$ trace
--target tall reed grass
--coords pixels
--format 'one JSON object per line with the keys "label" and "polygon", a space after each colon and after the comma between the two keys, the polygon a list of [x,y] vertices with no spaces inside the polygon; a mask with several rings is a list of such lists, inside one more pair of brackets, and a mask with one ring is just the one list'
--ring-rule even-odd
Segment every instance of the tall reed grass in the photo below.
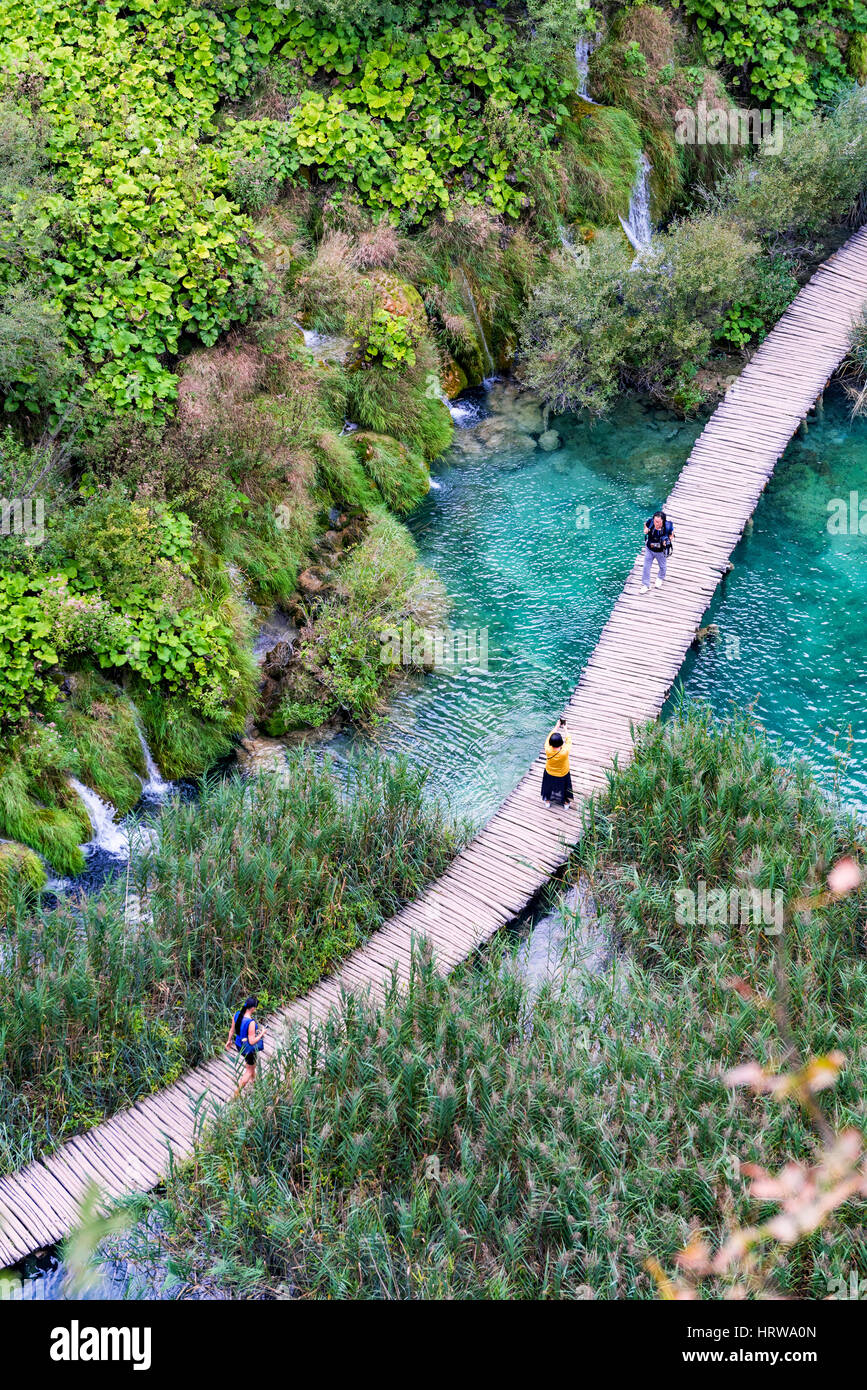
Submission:
{"label": "tall reed grass", "polygon": [[[838,819],[802,769],[781,767],[768,744],[740,716],[717,728],[702,712],[686,712],[674,723],[647,733],[630,768],[615,774],[591,813],[571,873],[589,872],[610,931],[624,948],[611,975],[572,974],[530,999],[517,970],[499,955],[446,981],[420,961],[408,992],[375,1009],[356,1000],[319,1030],[307,1057],[290,1050],[246,1102],[225,1110],[193,1166],[174,1176],[164,1197],[145,1203],[161,1234],[141,1236],[133,1259],[169,1258],[181,1281],[214,1279],[238,1296],[409,1298],[647,1298],[656,1291],[643,1262],[653,1256],[668,1268],[695,1228],[714,1242],[725,1225],[757,1216],[739,1166],[749,1160],[770,1167],[813,1157],[817,1141],[796,1101],[732,1092],[722,1081],[727,1068],[749,1058],[772,1062],[782,1051],[773,1009],[773,941],[754,926],[675,927],[673,887],[703,873],[713,883],[773,874],[790,895],[820,871],[821,860],[861,846],[858,828]],[[864,896],[828,904],[794,925],[789,945],[792,1024],[805,1057],[841,1047],[848,1065],[826,1106],[835,1126],[864,1123],[867,1100],[867,967],[863,950]],[[849,1203],[829,1227],[767,1257],[770,1285],[788,1297],[825,1298],[832,1278],[865,1272],[862,1204]]]}
{"label": "tall reed grass", "polygon": [[0,1171],[7,1170],[140,1095],[168,1082],[212,1052],[241,996],[253,990],[261,996],[264,1011],[304,991],[446,866],[458,845],[459,831],[424,795],[424,776],[401,762],[364,761],[351,768],[344,788],[329,769],[305,754],[291,758],[284,783],[266,775],[248,783],[236,778],[205,783],[197,803],[173,802],[162,814],[158,847],[134,865],[128,888],[139,893],[145,910],[139,921],[125,921],[123,883],[90,900],[62,900],[54,911],[33,912],[23,900],[0,930],[0,1033],[4,1062],[0,1083]]}

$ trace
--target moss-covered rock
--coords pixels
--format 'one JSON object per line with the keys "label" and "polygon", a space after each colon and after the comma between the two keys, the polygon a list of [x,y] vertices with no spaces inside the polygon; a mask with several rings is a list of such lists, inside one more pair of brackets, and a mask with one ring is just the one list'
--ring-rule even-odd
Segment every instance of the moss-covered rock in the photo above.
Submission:
{"label": "moss-covered rock", "polygon": [[440,373],[440,380],[444,393],[450,401],[458,396],[469,385],[466,373],[452,355],[443,349]]}
{"label": "moss-covered rock", "polygon": [[375,484],[383,500],[390,509],[399,515],[404,515],[414,509],[427,493],[430,487],[429,471],[423,458],[393,437],[368,431],[360,431],[351,437],[356,454],[366,474]]}
{"label": "moss-covered rock", "polygon": [[37,854],[25,845],[11,841],[1,841],[0,846],[0,916],[5,915],[17,896],[21,894],[28,896],[35,896],[44,888],[47,878],[45,870]]}
{"label": "moss-covered rock", "polygon": [[389,314],[406,318],[414,335],[420,336],[427,331],[427,317],[424,303],[416,287],[393,272],[385,270],[378,270],[369,277],[377,289],[382,306]]}

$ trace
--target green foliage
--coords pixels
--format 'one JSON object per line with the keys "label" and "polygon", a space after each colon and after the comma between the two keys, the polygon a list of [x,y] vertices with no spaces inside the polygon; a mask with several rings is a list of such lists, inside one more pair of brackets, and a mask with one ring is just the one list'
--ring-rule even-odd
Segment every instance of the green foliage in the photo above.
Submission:
{"label": "green foliage", "polygon": [[636,386],[675,399],[682,385],[684,369],[704,361],[729,309],[752,279],[756,250],[722,220],[707,216],[674,224],[630,269],[631,257],[615,234],[600,234],[590,246],[588,266],[563,263],[540,286],[527,308],[522,332],[523,376],[558,410],[585,408],[603,414],[622,385]]}
{"label": "green foliage", "polygon": [[192,568],[192,527],[189,518],[164,506],[147,507],[128,500],[117,488],[94,496],[86,504],[71,510],[48,542],[46,562],[67,557],[61,569],[72,594],[85,602],[103,597],[123,620],[122,625],[93,632],[88,645],[104,669],[127,668],[148,682],[162,683],[169,693],[191,699],[202,714],[219,721],[242,690],[250,674],[243,669],[232,626],[225,613],[213,609],[196,589]]}
{"label": "green foliage", "polygon": [[[89,838],[90,829],[87,815],[78,797],[66,784],[65,773],[73,755],[71,749],[58,750],[50,728],[35,721],[21,736],[4,738],[2,758],[0,762],[0,835],[33,847],[61,874],[80,872],[84,865],[80,844]],[[53,746],[47,751],[45,743]]]}
{"label": "green foliage", "polygon": [[[507,152],[486,142],[483,117],[488,101],[516,107],[533,126],[539,147],[550,142],[565,108],[561,100],[567,84],[524,53],[501,14],[491,9],[484,16],[448,0],[422,10],[411,6],[401,27],[367,28],[362,12],[334,20],[265,3],[189,6],[186,0],[149,0],[130,9],[119,0],[85,0],[72,17],[58,0],[34,9],[19,0],[9,0],[6,40],[0,45],[0,96],[38,89],[41,130],[27,131],[25,108],[0,107],[0,132],[10,165],[21,150],[21,172],[0,212],[0,284],[34,283],[33,291],[19,291],[8,317],[14,333],[0,366],[11,405],[60,407],[71,393],[80,356],[88,393],[110,411],[166,412],[177,391],[170,360],[193,339],[211,345],[231,324],[246,321],[266,290],[250,213],[259,213],[289,180],[319,179],[353,187],[369,205],[411,225],[449,204],[455,185],[464,197],[515,217],[528,202]],[[245,96],[273,63],[279,80],[301,94],[287,120],[222,113],[221,104]],[[50,331],[38,344],[47,361],[26,357],[41,315]]]}
{"label": "green foliage", "polygon": [[53,715],[68,752],[61,762],[62,771],[69,771],[123,814],[131,810],[140,797],[145,766],[133,710],[128,699],[120,690],[94,671],[84,670],[67,679],[70,694],[53,708]]}
{"label": "green foliage", "polygon": [[857,0],[801,0],[795,5],[780,5],[773,0],[679,0],[685,14],[697,24],[707,59],[743,79],[744,96],[789,112],[798,119],[807,116],[818,102],[829,99],[845,83],[847,75],[846,50],[867,31],[867,8]]}
{"label": "green foliage", "polygon": [[4,399],[4,409],[11,413],[22,407],[34,415],[46,409],[65,393],[72,384],[77,373],[78,362],[70,352],[61,311],[46,299],[32,283],[22,282],[9,287],[0,296],[0,394]]}
{"label": "green foliage", "polygon": [[373,365],[363,370],[350,371],[346,376],[347,409],[351,418],[365,430],[398,438],[409,448],[429,460],[435,459],[449,447],[453,433],[453,423],[441,396],[438,364],[428,343],[419,342],[413,366],[402,372],[393,371],[382,365]]}
{"label": "green foliage", "polygon": [[347,718],[362,725],[375,722],[382,704],[384,691],[395,673],[386,659],[386,634],[408,622],[414,626],[442,625],[447,602],[441,584],[432,573],[419,568],[415,547],[407,531],[385,512],[377,512],[364,539],[352,550],[337,572],[338,592],[317,610],[314,623],[299,637],[283,702],[267,728],[276,736],[299,726],[302,710],[312,710],[317,728],[328,719]]}
{"label": "green foliage", "polygon": [[64,901],[52,912],[19,913],[7,932],[0,960],[5,1062],[0,1087],[0,1160],[5,1171],[153,1089],[172,1081],[191,1065],[214,1054],[238,1000],[253,989],[276,1006],[310,986],[446,865],[456,846],[456,831],[424,797],[424,777],[402,765],[367,762],[351,768],[345,793],[327,768],[307,757],[288,759],[285,777],[206,783],[197,804],[174,802],[164,809],[154,856],[134,865],[131,884],[148,908],[134,932],[124,920],[123,894],[112,891],[74,906]]}
{"label": "green foliage", "polygon": [[827,116],[815,116],[803,123],[785,122],[774,135],[779,145],[778,151],[740,162],[716,191],[720,207],[743,227],[747,235],[758,235],[772,247],[801,244],[803,238],[814,236],[832,223],[843,219],[867,188],[867,107],[860,91],[843,98]]}
{"label": "green foliage", "polygon": [[626,214],[642,143],[642,133],[635,119],[627,112],[617,107],[595,107],[579,119],[570,119],[564,123],[557,153],[568,171],[568,194],[564,212],[566,222],[587,222],[599,225],[616,225],[618,216]]}
{"label": "green foliage", "polygon": [[0,922],[4,919],[14,903],[23,899],[24,903],[37,897],[47,881],[47,876],[41,862],[36,854],[25,846],[3,840],[0,844]]}
{"label": "green foliage", "polygon": [[367,474],[375,484],[380,495],[390,511],[403,515],[413,510],[430,490],[430,475],[424,459],[391,437],[374,435],[366,432],[358,432],[352,438],[353,447]]}
{"label": "green foliage", "polygon": [[0,726],[17,722],[25,718],[29,709],[45,708],[54,701],[55,692],[48,673],[57,664],[58,654],[53,645],[52,623],[46,612],[45,597],[52,590],[52,581],[42,576],[0,572]]}
{"label": "green foliage", "polygon": [[388,371],[414,366],[416,361],[414,338],[408,318],[404,315],[390,313],[383,305],[376,305],[368,319],[355,327],[356,337],[354,345],[359,351],[365,365],[378,364]]}
{"label": "green foliage", "polygon": [[718,335],[719,341],[740,349],[753,339],[761,341],[796,296],[799,286],[785,257],[778,255],[771,258],[761,258],[756,264],[756,281],[753,295],[748,302],[736,301],[729,310]]}

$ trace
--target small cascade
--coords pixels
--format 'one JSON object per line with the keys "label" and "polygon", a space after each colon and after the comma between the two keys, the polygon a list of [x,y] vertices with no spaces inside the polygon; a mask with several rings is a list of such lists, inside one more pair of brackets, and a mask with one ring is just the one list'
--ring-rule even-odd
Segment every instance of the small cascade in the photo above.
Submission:
{"label": "small cascade", "polygon": [[142,786],[142,796],[154,799],[163,799],[171,790],[173,784],[164,780],[147,742],[142,724],[138,712],[134,710],[134,720],[145,764],[146,776]]}
{"label": "small cascade", "polygon": [[480,407],[478,403],[468,400],[448,401],[449,412],[456,427],[460,429],[469,428],[480,420]]}
{"label": "small cascade", "polygon": [[346,358],[352,346],[352,339],[346,336],[321,334],[313,330],[304,328],[296,322],[295,325],[302,334],[305,347],[321,362],[337,362],[342,363]]}
{"label": "small cascade", "polygon": [[644,251],[652,242],[652,228],[650,212],[650,175],[653,168],[643,151],[640,155],[635,181],[631,193],[627,220],[620,218],[621,225],[630,243],[637,252]]}
{"label": "small cascade", "polygon": [[593,35],[585,34],[580,35],[575,45],[575,64],[578,87],[578,95],[583,101],[594,104],[587,90],[589,71],[589,59],[599,42],[599,33]]}
{"label": "small cascade", "polygon": [[123,827],[114,822],[118,812],[113,805],[101,799],[97,793],[73,777],[69,777],[69,784],[85,805],[92,827],[92,839],[82,846],[85,854],[90,855],[101,852],[113,858],[127,859],[129,855],[129,837]]}
{"label": "small cascade", "polygon": [[494,377],[496,373],[495,364],[487,340],[472,290],[465,271],[462,266],[460,270],[465,290],[467,302],[470,308],[483,350],[486,369],[486,379]]}

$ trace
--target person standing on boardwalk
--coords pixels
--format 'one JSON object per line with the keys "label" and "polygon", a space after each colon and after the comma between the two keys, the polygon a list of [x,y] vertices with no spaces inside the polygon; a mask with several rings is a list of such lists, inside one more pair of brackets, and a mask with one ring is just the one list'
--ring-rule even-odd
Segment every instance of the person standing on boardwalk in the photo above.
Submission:
{"label": "person standing on boardwalk", "polygon": [[558,724],[549,735],[544,748],[546,763],[542,781],[541,797],[549,810],[554,802],[571,809],[573,798],[573,792],[570,773],[569,752],[571,744],[571,736],[567,731],[565,719],[561,718]]}
{"label": "person standing on boardwalk", "polygon": [[666,577],[667,561],[671,552],[674,533],[673,523],[667,519],[665,513],[660,510],[647,520],[644,527],[645,543],[644,560],[640,593],[645,593],[649,590],[653,562],[656,560],[659,572],[655,581],[655,588],[661,588]]}
{"label": "person standing on boardwalk", "polygon": [[259,1025],[254,1016],[258,1006],[258,998],[254,996],[247,998],[241,1008],[234,1016],[225,1047],[229,1052],[234,1047],[243,1059],[245,1065],[242,1076],[232,1098],[237,1097],[245,1086],[255,1081],[256,1053],[263,1049],[264,1029]]}

